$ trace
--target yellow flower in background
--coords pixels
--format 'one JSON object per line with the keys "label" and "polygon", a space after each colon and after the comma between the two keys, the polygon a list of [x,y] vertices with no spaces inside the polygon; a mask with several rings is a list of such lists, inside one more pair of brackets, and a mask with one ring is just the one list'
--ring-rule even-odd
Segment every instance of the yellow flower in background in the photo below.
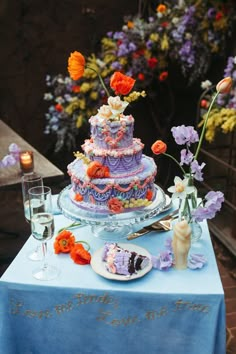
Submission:
{"label": "yellow flower in background", "polygon": [[72,115],[73,112],[80,107],[80,104],[78,99],[77,99],[73,101],[66,107],[65,111],[68,115]]}
{"label": "yellow flower in background", "polygon": [[159,34],[155,33],[152,33],[149,38],[150,38],[150,40],[154,42],[158,42],[159,40]]}
{"label": "yellow flower in background", "polygon": [[96,91],[92,91],[90,94],[90,98],[93,100],[97,100],[98,98],[98,92]]}
{"label": "yellow flower in background", "polygon": [[168,38],[166,34],[165,33],[161,41],[161,50],[166,51],[169,49],[169,42]]}
{"label": "yellow flower in background", "polygon": [[87,82],[83,82],[81,86],[80,87],[80,92],[83,93],[87,93],[90,89],[91,85]]}
{"label": "yellow flower in background", "polygon": [[76,128],[80,129],[79,128],[83,125],[83,117],[84,116],[80,115],[77,117],[76,124]]}

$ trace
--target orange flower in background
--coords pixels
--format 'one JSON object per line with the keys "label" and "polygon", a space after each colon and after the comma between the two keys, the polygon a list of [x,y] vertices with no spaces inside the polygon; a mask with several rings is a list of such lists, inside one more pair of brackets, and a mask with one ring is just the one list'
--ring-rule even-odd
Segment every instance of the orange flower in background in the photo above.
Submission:
{"label": "orange flower in background", "polygon": [[58,104],[55,105],[55,109],[59,112],[61,112],[63,109],[62,105],[58,103]]}
{"label": "orange flower in background", "polygon": [[167,9],[166,5],[162,4],[161,4],[157,6],[156,11],[160,13],[164,13]]}
{"label": "orange flower in background", "polygon": [[227,77],[223,79],[219,82],[218,83],[216,87],[216,90],[217,92],[222,94],[229,93],[231,89],[232,85],[232,79],[231,77]]}
{"label": "orange flower in background", "polygon": [[63,253],[69,253],[74,246],[75,244],[75,238],[73,234],[69,231],[67,230],[63,230],[63,231],[59,233],[54,242],[54,250],[56,254]]}
{"label": "orange flower in background", "polygon": [[134,22],[132,21],[128,21],[127,23],[127,27],[130,29],[134,28]]}
{"label": "orange flower in background", "polygon": [[151,150],[152,150],[154,154],[158,155],[166,152],[167,148],[167,146],[162,140],[158,140],[151,146]]}
{"label": "orange flower in background", "polygon": [[119,213],[123,212],[123,206],[122,201],[117,198],[113,198],[108,201],[108,206],[109,210],[113,213]]}
{"label": "orange flower in background", "polygon": [[73,261],[77,264],[81,265],[90,264],[91,258],[91,254],[86,250],[85,249],[81,243],[76,243],[72,250],[71,249],[70,255]]}
{"label": "orange flower in background", "polygon": [[80,86],[79,85],[75,85],[72,87],[72,91],[75,93],[79,93],[80,91]]}
{"label": "orange flower in background", "polygon": [[134,79],[119,72],[115,72],[112,76],[110,80],[110,87],[114,90],[116,95],[127,95],[132,89],[135,83],[135,81]]}
{"label": "orange flower in background", "polygon": [[84,57],[80,52],[76,51],[72,53],[71,54],[68,60],[68,71],[70,75],[70,76],[73,80],[77,80],[79,79],[83,76],[85,68],[85,59]]}
{"label": "orange flower in background", "polygon": [[91,161],[93,162],[89,163],[87,170],[87,176],[91,178],[99,178],[110,177],[110,174],[109,167],[103,165],[98,161]]}
{"label": "orange flower in background", "polygon": [[83,201],[83,197],[80,193],[76,193],[74,197],[74,200],[78,202],[79,202]]}
{"label": "orange flower in background", "polygon": [[145,75],[143,73],[139,73],[138,75],[138,79],[141,81],[144,81],[145,79]]}
{"label": "orange flower in background", "polygon": [[148,191],[147,189],[146,198],[147,199],[150,201],[152,200],[153,196],[153,192],[149,189]]}
{"label": "orange flower in background", "polygon": [[166,80],[168,76],[168,72],[166,71],[162,72],[159,76],[159,80],[162,81]]}

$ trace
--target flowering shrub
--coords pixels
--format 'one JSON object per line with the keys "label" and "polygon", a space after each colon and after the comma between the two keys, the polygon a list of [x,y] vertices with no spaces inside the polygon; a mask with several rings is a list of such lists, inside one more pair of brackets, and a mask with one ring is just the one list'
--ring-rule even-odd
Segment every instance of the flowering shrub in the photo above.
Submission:
{"label": "flowering shrub", "polygon": [[[194,194],[193,178],[198,181],[203,181],[203,173],[202,171],[205,166],[204,162],[200,164],[197,159],[205,133],[207,122],[213,106],[220,94],[225,94],[230,92],[232,85],[232,79],[228,77],[222,80],[217,84],[215,93],[209,106],[206,118],[199,138],[197,131],[195,130],[193,126],[186,126],[182,125],[171,129],[172,134],[176,144],[181,146],[183,145],[186,147],[180,151],[180,163],[173,156],[166,153],[167,149],[166,144],[159,140],[154,143],[151,148],[154,154],[158,155],[161,154],[168,156],[178,164],[183,174],[183,179],[177,176],[174,179],[174,186],[169,187],[168,190],[172,195],[172,199],[178,198],[185,200],[183,212],[189,215],[191,219],[197,222],[203,221],[205,219],[210,219],[215,217],[217,211],[219,211],[224,200],[224,196],[222,192],[218,191],[217,192],[211,191],[204,197],[200,205],[197,205]],[[190,210],[188,202],[188,195],[191,197],[193,210]],[[198,143],[195,153],[190,150],[191,146],[196,143]],[[188,170],[186,171],[182,166],[187,166]]]}
{"label": "flowering shrub", "polygon": [[[87,58],[87,65],[91,70],[84,68],[82,58],[80,69],[80,75],[83,71],[83,79],[78,73],[69,77],[65,75],[58,75],[54,77],[47,76],[46,81],[49,91],[43,97],[51,103],[46,114],[46,123],[45,134],[56,134],[57,138],[55,150],[59,151],[65,144],[69,150],[75,147],[75,139],[81,128],[87,121],[106,100],[108,96],[101,79],[95,74],[99,71],[106,85],[109,81],[109,77],[116,71],[126,74],[135,80],[135,90],[152,90],[156,93],[157,85],[162,85],[169,77],[169,65],[174,62],[191,84],[197,79],[205,74],[211,62],[212,56],[224,54],[226,38],[230,32],[234,8],[229,0],[223,2],[210,0],[205,1],[185,0],[178,1],[165,1],[160,4],[156,1],[151,14],[145,17],[140,13],[134,16],[127,16],[124,20],[124,24],[121,30],[109,32],[101,41],[101,48],[100,52]],[[67,66],[72,70],[78,69],[76,61],[71,60]],[[81,60],[81,56],[77,54],[77,61]]]}
{"label": "flowering shrub", "polygon": [[[230,76],[233,80],[232,88],[228,94],[223,93],[219,95],[216,102],[217,104],[211,112],[209,116],[208,121],[206,127],[206,141],[213,142],[218,131],[220,131],[226,134],[235,130],[236,128],[236,57],[229,56],[226,67],[224,71],[224,76],[226,77]],[[202,110],[202,119],[199,125],[200,126],[204,123],[206,116],[206,110],[209,105],[211,98],[212,83],[208,80],[206,81],[202,82],[202,88],[206,90],[203,93],[201,98],[200,103]]]}

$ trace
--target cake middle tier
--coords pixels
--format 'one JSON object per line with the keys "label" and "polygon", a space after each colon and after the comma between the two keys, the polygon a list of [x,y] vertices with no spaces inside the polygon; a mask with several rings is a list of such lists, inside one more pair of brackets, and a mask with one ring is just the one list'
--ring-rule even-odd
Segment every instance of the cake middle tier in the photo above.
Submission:
{"label": "cake middle tier", "polygon": [[81,146],[86,156],[92,161],[96,160],[102,163],[102,165],[109,167],[110,173],[113,175],[133,175],[141,171],[142,169],[141,161],[142,157],[142,152],[144,145],[139,138],[133,138],[131,146],[127,148],[115,149],[110,150],[97,147],[95,143],[89,139],[85,140],[85,143]]}

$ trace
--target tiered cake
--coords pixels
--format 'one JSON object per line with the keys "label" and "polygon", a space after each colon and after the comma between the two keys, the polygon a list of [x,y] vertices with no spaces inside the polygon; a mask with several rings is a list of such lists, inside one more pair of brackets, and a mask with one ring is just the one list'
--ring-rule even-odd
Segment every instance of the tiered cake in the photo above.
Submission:
{"label": "tiered cake", "polygon": [[139,209],[148,205],[154,200],[156,191],[155,190],[154,183],[156,172],[156,166],[153,159],[142,154],[143,145],[140,139],[133,138],[134,118],[130,115],[124,115],[123,112],[128,104],[117,96],[108,98],[108,105],[103,105],[98,111],[97,115],[93,116],[89,119],[91,129],[91,136],[82,146],[84,153],[75,153],[76,159],[68,165],[68,174],[70,175],[72,187],[70,191],[71,200],[80,208],[102,213],[117,213]]}

